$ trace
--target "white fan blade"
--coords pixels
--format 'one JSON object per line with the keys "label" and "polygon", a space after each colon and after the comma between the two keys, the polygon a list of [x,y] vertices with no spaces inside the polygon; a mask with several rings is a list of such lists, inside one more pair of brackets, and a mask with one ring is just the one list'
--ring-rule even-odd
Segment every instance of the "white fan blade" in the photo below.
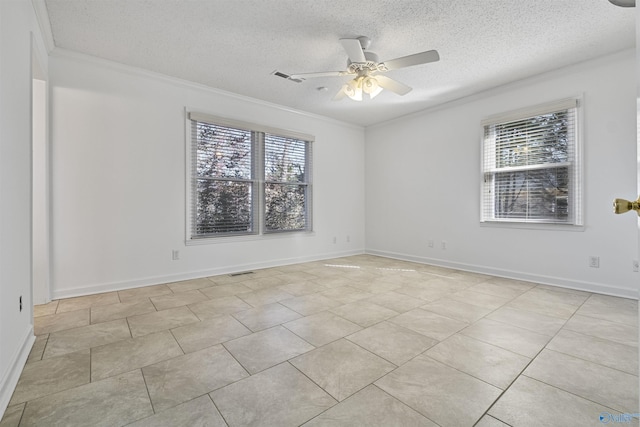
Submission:
{"label": "white fan blade", "polygon": [[405,95],[413,89],[410,87],[383,75],[376,75],[375,78],[380,86],[383,88],[393,92],[399,95]]}
{"label": "white fan blade", "polygon": [[359,39],[340,39],[340,41],[348,55],[348,56],[352,63],[360,63],[367,62],[361,45]]}
{"label": "white fan blade", "polygon": [[332,77],[343,76],[349,73],[345,71],[329,71],[327,72],[304,73],[291,75],[288,77],[291,79],[302,79],[322,77]]}
{"label": "white fan blade", "polygon": [[334,101],[338,101],[342,99],[347,96],[345,90],[346,85],[343,85],[340,90],[334,97],[332,100]]}
{"label": "white fan blade", "polygon": [[440,58],[438,52],[435,50],[432,50],[423,52],[398,58],[392,60],[386,61],[380,64],[387,70],[391,70],[413,66],[438,61]]}

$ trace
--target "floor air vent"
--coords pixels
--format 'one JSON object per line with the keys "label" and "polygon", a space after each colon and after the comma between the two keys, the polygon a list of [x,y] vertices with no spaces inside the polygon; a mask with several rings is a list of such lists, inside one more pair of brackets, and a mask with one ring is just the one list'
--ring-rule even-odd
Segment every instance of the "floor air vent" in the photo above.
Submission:
{"label": "floor air vent", "polygon": [[229,274],[230,277],[239,276],[244,275],[253,274],[253,271],[249,271],[245,272],[242,272]]}

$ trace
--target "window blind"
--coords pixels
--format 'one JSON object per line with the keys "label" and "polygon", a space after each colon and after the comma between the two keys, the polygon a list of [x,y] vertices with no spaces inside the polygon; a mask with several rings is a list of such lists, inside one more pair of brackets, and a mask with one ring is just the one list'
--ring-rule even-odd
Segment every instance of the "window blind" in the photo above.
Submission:
{"label": "window blind", "polygon": [[483,176],[481,221],[490,221],[544,223],[582,225],[581,206],[581,186],[577,118],[577,101],[573,99],[502,116],[484,121],[483,154],[482,168]]}
{"label": "window blind", "polygon": [[192,197],[191,210],[192,238],[207,237],[218,235],[242,234],[253,233],[255,229],[254,201],[256,190],[254,151],[251,131],[196,121],[192,121]]}
{"label": "window blind", "polygon": [[310,142],[267,133],[264,139],[264,193],[265,205],[264,224],[266,232],[298,230],[310,230],[310,197],[309,184],[311,159],[310,152]]}

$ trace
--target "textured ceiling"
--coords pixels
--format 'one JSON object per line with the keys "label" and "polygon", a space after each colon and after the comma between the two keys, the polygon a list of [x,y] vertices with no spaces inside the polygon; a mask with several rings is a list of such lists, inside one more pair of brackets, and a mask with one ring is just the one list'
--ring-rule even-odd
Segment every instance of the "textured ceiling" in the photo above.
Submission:
{"label": "textured ceiling", "polygon": [[[635,46],[635,9],[615,7],[606,0],[372,0],[365,1],[315,0],[46,0],[55,46],[83,53],[286,106],[365,126],[397,117],[529,76]],[[387,75],[414,88],[403,97],[385,91],[374,99],[358,102],[347,99],[332,101],[334,95],[349,77],[316,78],[297,83],[271,75],[276,70],[289,74],[345,69],[347,57],[338,39],[362,36],[372,38],[370,49],[385,60],[433,49],[439,50],[440,62],[391,71]]]}

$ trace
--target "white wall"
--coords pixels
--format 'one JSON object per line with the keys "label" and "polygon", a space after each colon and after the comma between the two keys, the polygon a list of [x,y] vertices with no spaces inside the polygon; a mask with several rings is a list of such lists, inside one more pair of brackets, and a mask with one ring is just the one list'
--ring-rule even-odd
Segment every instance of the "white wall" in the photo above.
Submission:
{"label": "white wall", "polygon": [[[431,110],[368,128],[366,134],[366,246],[368,252],[457,268],[637,298],[638,273],[632,273],[632,260],[637,259],[636,216],[632,214],[617,216],[612,214],[612,200],[616,197],[636,199],[636,114],[635,51],[627,51],[503,87]],[[555,100],[584,94],[585,227],[583,232],[501,228],[479,226],[480,154],[481,119],[491,115]],[[587,261],[590,255],[600,256],[600,269],[589,268]],[[441,250],[441,241],[447,241],[447,250]],[[430,239],[435,243],[433,249],[427,246]]]}
{"label": "white wall", "polygon": [[50,301],[49,286],[49,200],[48,196],[49,178],[46,116],[47,112],[46,104],[47,100],[47,84],[45,80],[34,79],[32,88],[33,92],[33,106],[32,110],[33,118],[32,137],[33,141],[32,154],[32,187],[33,191],[32,204],[32,246],[33,260],[32,271],[33,293],[33,304],[37,305],[46,303]]}
{"label": "white wall", "polygon": [[[55,49],[50,59],[52,170],[53,237],[52,284],[53,297],[57,298],[295,262],[364,252],[364,129],[332,120],[302,113],[123,67],[116,64]],[[311,235],[281,235],[235,242],[185,246],[185,107],[197,111],[315,135],[314,153],[313,220],[315,232]],[[180,261],[171,261],[172,249],[180,249]]]}
{"label": "white wall", "polygon": [[[33,341],[31,286],[31,87],[32,83],[31,62],[32,33],[39,52],[46,52],[31,2],[23,0],[1,0],[0,5],[0,419],[4,413]],[[23,298],[23,310],[19,311],[19,296]],[[46,54],[42,65],[46,69]]]}

